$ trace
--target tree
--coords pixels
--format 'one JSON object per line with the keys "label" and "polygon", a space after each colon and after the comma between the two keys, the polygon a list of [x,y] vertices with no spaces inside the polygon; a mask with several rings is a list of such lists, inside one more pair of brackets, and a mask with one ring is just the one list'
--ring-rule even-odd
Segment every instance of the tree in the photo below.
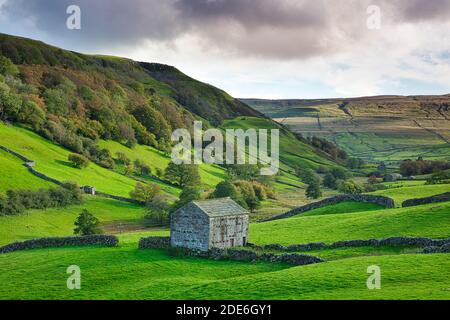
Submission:
{"label": "tree", "polygon": [[313,170],[309,169],[305,169],[301,171],[300,176],[302,180],[305,184],[311,184],[320,183],[320,178]]}
{"label": "tree", "polygon": [[22,105],[22,107],[19,113],[18,114],[18,120],[21,122],[26,123],[32,125],[35,130],[36,130],[40,129],[42,125],[45,121],[45,112],[40,108],[38,106],[35,102],[31,101],[24,101]]}
{"label": "tree", "polygon": [[76,167],[80,169],[85,168],[89,165],[89,159],[79,154],[71,154],[68,156],[68,160],[72,162],[75,166]]}
{"label": "tree", "polygon": [[364,188],[357,183],[353,180],[343,181],[339,188],[340,191],[346,194],[360,194],[364,192]]}
{"label": "tree", "polygon": [[165,177],[171,182],[183,188],[188,185],[198,185],[201,181],[197,165],[181,164],[178,165],[172,162],[168,166],[165,171]]}
{"label": "tree", "polygon": [[247,164],[236,164],[234,165],[227,165],[226,168],[227,173],[228,177],[232,180],[252,180],[258,178],[260,175],[260,170],[258,166],[257,165]]}
{"label": "tree", "polygon": [[336,168],[332,168],[330,172],[336,179],[345,180],[347,180],[349,176],[348,172],[344,169],[343,168],[335,167]]}
{"label": "tree", "polygon": [[169,217],[170,219],[169,211],[170,207],[165,198],[160,195],[156,195],[151,201],[147,203],[146,208],[145,219],[149,224],[161,226],[169,224]]}
{"label": "tree", "polygon": [[245,204],[237,203],[241,204],[244,208],[249,208],[252,212],[257,209],[260,205],[260,201],[256,195],[255,191],[251,182],[243,180],[240,180],[240,181],[233,182],[237,188],[242,196],[244,203]]}
{"label": "tree", "polygon": [[151,201],[160,193],[161,189],[158,185],[153,183],[149,184],[146,184],[139,182],[136,185],[134,190],[130,192],[130,195],[132,199],[136,200],[141,202],[148,203]]}
{"label": "tree", "polygon": [[200,190],[197,186],[193,186],[187,185],[189,186],[185,186],[185,187],[180,195],[179,200],[175,204],[172,209],[172,211],[174,211],[182,207],[192,201],[201,199],[201,194]]}
{"label": "tree", "polygon": [[261,204],[258,198],[257,197],[247,199],[246,202],[250,211],[253,212],[260,208]]}
{"label": "tree", "polygon": [[100,227],[100,221],[86,209],[83,209],[82,213],[79,215],[75,222],[75,225],[74,234],[79,235],[91,235],[103,233]]}
{"label": "tree", "polygon": [[214,191],[211,196],[213,198],[222,198],[229,197],[233,199],[237,198],[238,194],[238,191],[234,184],[227,180],[220,182],[216,187]]}
{"label": "tree", "polygon": [[306,190],[306,194],[307,198],[313,199],[317,199],[321,197],[322,196],[322,192],[320,188],[320,184],[316,182],[311,183],[313,184],[309,184]]}
{"label": "tree", "polygon": [[324,176],[323,181],[323,185],[328,188],[333,189],[337,188],[336,187],[336,179],[332,173],[328,173]]}
{"label": "tree", "polygon": [[441,184],[449,183],[450,181],[450,172],[442,171],[438,171],[434,173],[433,173],[431,177],[427,180],[426,184],[428,185]]}
{"label": "tree", "polygon": [[135,171],[138,175],[147,176],[151,175],[151,168],[146,164],[140,160],[138,159],[137,158],[134,162]]}
{"label": "tree", "polygon": [[358,158],[351,158],[347,159],[347,166],[352,169],[359,169],[363,167],[365,163],[364,162],[362,159]]}
{"label": "tree", "polygon": [[16,65],[14,65],[10,59],[4,56],[0,56],[0,74],[5,75],[10,75],[14,76],[19,74],[19,70]]}
{"label": "tree", "polygon": [[116,155],[116,162],[119,164],[127,166],[131,163],[131,161],[127,156],[126,154],[121,152],[117,152]]}

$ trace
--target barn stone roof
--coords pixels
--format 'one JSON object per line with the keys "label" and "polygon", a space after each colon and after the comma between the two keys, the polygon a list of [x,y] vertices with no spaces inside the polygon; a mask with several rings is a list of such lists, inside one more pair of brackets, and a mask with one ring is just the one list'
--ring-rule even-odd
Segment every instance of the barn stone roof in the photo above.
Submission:
{"label": "barn stone roof", "polygon": [[242,207],[230,198],[223,198],[219,199],[215,199],[198,201],[193,201],[192,203],[199,208],[206,214],[211,217],[215,217],[235,215],[247,215],[248,211]]}

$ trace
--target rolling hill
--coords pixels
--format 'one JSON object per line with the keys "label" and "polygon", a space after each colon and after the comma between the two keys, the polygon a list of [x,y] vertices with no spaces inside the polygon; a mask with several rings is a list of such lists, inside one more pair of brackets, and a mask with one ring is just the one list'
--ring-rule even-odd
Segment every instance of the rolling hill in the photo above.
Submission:
{"label": "rolling hill", "polygon": [[382,161],[395,162],[421,156],[429,160],[450,158],[450,95],[443,96],[386,96],[345,99],[289,100],[275,100],[241,99],[244,102],[278,122],[305,136],[317,136],[324,137],[334,142],[353,156],[376,162]]}

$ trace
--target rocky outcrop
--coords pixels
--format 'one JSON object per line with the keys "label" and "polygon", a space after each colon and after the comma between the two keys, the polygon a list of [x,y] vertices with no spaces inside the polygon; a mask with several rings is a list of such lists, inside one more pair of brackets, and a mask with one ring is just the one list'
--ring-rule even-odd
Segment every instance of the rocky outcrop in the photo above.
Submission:
{"label": "rocky outcrop", "polygon": [[103,246],[112,247],[117,246],[118,242],[119,242],[117,237],[112,235],[88,235],[90,236],[68,237],[62,237],[42,238],[13,243],[0,247],[0,254],[3,254],[17,251],[33,249],[54,247],[75,246],[90,246],[99,245]]}
{"label": "rocky outcrop", "polygon": [[269,221],[287,218],[294,216],[299,215],[308,211],[331,205],[337,204],[342,202],[351,201],[369,203],[377,204],[383,206],[387,208],[394,208],[395,204],[394,200],[388,197],[371,195],[364,195],[360,194],[358,195],[340,195],[332,197],[313,203],[294,209],[286,213],[264,220],[265,221]]}
{"label": "rocky outcrop", "polygon": [[407,207],[416,206],[420,205],[433,203],[450,202],[450,192],[446,192],[448,193],[445,193],[429,197],[423,198],[410,199],[405,201],[402,203],[402,207]]}

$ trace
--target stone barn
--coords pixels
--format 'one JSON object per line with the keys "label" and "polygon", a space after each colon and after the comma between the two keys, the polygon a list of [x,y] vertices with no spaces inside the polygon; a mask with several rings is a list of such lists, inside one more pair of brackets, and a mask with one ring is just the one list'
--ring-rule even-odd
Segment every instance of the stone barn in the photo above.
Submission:
{"label": "stone barn", "polygon": [[385,175],[384,180],[386,182],[393,182],[397,181],[404,178],[403,177],[401,174],[395,173],[391,173],[393,174],[389,174]]}
{"label": "stone barn", "polygon": [[179,209],[171,215],[171,246],[191,249],[203,251],[207,251],[212,248],[226,248],[246,245],[248,240],[248,231],[249,219],[247,211],[230,198],[217,199],[198,201],[194,201]]}
{"label": "stone barn", "polygon": [[85,194],[95,195],[96,193],[96,188],[91,186],[83,186],[82,189]]}

